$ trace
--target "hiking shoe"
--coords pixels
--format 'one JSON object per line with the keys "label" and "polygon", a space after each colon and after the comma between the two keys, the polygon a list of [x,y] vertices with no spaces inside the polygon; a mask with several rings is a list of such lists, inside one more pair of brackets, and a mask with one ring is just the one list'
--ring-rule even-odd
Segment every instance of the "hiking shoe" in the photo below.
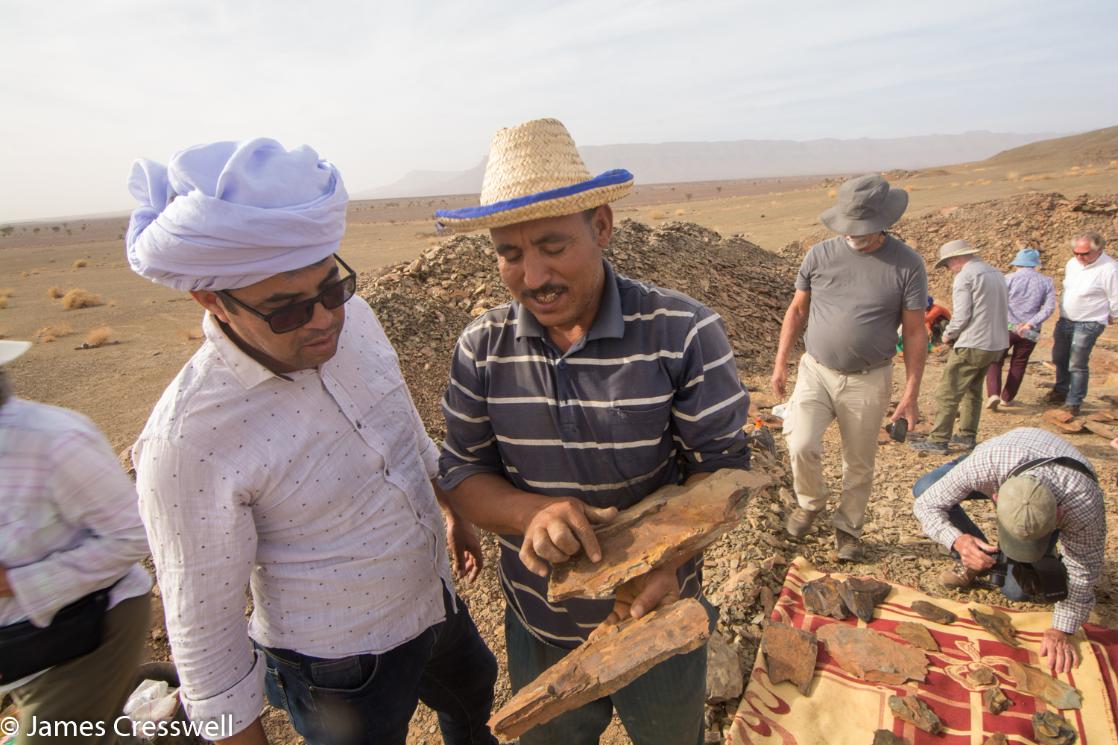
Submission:
{"label": "hiking shoe", "polygon": [[864,560],[865,556],[865,552],[860,539],[841,530],[836,529],[835,534],[835,540],[837,556],[838,560],[844,562],[860,562]]}
{"label": "hiking shoe", "polygon": [[1066,394],[1057,391],[1053,389],[1042,399],[1044,403],[1053,404],[1063,404],[1066,399]]}
{"label": "hiking shoe", "polygon": [[1003,402],[1001,398],[997,395],[992,395],[987,398],[985,408],[991,411],[997,412],[999,407]]}
{"label": "hiking shoe", "polygon": [[976,437],[972,436],[954,435],[951,440],[951,443],[961,446],[964,450],[971,450],[975,448],[976,444]]}
{"label": "hiking shoe", "polygon": [[819,512],[805,509],[797,506],[789,515],[786,521],[785,530],[792,537],[798,539],[802,538],[807,534]]}
{"label": "hiking shoe", "polygon": [[1064,411],[1068,412],[1072,416],[1078,416],[1081,408],[1079,404],[1065,404],[1060,408]]}
{"label": "hiking shoe", "polygon": [[978,575],[977,571],[967,568],[960,563],[949,569],[943,570],[939,576],[939,581],[942,586],[948,589],[962,590],[970,587]]}
{"label": "hiking shoe", "polygon": [[910,443],[910,448],[917,451],[944,455],[948,453],[948,447],[946,443],[938,443],[928,440],[915,441]]}

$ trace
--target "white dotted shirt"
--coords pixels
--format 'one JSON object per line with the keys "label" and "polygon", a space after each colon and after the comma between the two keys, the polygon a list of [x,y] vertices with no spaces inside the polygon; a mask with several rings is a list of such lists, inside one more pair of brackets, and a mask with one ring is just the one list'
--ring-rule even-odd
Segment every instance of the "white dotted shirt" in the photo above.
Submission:
{"label": "white dotted shirt", "polygon": [[[437,449],[425,432],[401,374],[395,353],[370,307],[357,296],[349,302],[336,356],[318,368],[277,376],[241,351],[208,313],[203,324],[206,341],[162,395],[133,450],[140,504],[162,588],[169,637],[182,684],[181,698],[192,721],[206,721],[232,714],[236,732],[258,718],[263,702],[264,665],[250,642],[325,658],[384,652],[412,639],[444,617],[442,586],[452,587],[445,545],[445,527],[429,480],[437,473]],[[250,585],[254,608],[245,628],[245,586]]]}

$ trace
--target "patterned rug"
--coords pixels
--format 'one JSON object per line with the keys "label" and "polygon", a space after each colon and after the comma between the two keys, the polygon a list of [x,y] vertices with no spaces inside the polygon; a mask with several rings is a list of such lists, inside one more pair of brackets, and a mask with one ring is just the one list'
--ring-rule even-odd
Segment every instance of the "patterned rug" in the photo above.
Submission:
{"label": "patterned rug", "polygon": [[[1008,611],[1022,646],[1014,648],[999,641],[971,620],[967,607],[987,608],[932,597],[896,584],[891,594],[877,609],[869,627],[897,641],[902,641],[893,631],[899,621],[923,622],[941,647],[941,652],[930,652],[927,682],[893,686],[864,682],[840,669],[820,642],[816,671],[807,696],[802,695],[790,681],[772,685],[767,675],[763,657],[760,653],[735,717],[726,745],[819,745],[825,743],[871,745],[876,729],[888,729],[914,745],[981,745],[990,734],[1002,731],[1013,744],[1034,743],[1031,716],[1049,705],[1016,687],[1005,663],[1010,659],[1047,669],[1045,659],[1038,657],[1042,631],[1050,625],[1051,613]],[[1088,624],[1080,634],[1078,646],[1083,659],[1079,667],[1059,678],[1082,692],[1083,708],[1060,712],[1078,732],[1080,745],[1114,745],[1118,739],[1118,631]],[[801,557],[792,563],[772,615],[773,620],[812,632],[829,623],[866,625],[854,618],[842,622],[805,612],[801,595],[803,584],[823,576]],[[944,722],[943,734],[930,735],[893,716],[887,702],[890,695],[918,694]],[[982,687],[971,686],[965,678],[979,663],[995,670],[999,685],[1014,705],[998,716],[987,712],[981,701]],[[958,620],[949,626],[926,621],[911,610],[912,602],[923,599],[956,613]]]}

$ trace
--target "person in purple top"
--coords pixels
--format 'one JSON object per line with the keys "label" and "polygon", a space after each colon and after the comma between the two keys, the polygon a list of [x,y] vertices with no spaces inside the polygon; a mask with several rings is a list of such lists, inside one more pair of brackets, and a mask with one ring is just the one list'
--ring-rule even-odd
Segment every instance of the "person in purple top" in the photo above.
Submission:
{"label": "person in purple top", "polygon": [[[1042,323],[1052,314],[1055,308],[1054,280],[1038,271],[1041,256],[1035,248],[1021,248],[1011,265],[1018,269],[1007,275],[1010,345],[1003,357],[988,367],[986,383],[987,395],[986,408],[996,412],[998,405],[1011,403],[1016,396],[1024,376],[1028,361],[1036,345]],[[1003,386],[1002,379],[1002,368],[1006,358],[1011,362]]]}

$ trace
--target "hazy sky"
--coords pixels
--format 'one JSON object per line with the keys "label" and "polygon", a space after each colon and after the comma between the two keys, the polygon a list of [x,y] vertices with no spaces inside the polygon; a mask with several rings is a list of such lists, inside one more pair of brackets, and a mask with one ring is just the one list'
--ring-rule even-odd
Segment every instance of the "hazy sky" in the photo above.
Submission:
{"label": "hazy sky", "polygon": [[687,140],[855,138],[971,131],[1072,132],[1118,124],[1118,52],[1111,39],[1118,27],[1116,0],[938,0],[934,2],[799,0],[533,2],[529,0],[455,2],[348,0],[195,0],[173,3],[150,0],[0,0],[0,221],[130,209],[125,183],[132,159],[143,155],[164,162],[179,148],[210,140],[273,136],[289,147],[306,142],[339,166],[352,193],[387,184],[413,169],[462,170],[479,162],[495,129],[532,118],[557,115],[582,145]]}

